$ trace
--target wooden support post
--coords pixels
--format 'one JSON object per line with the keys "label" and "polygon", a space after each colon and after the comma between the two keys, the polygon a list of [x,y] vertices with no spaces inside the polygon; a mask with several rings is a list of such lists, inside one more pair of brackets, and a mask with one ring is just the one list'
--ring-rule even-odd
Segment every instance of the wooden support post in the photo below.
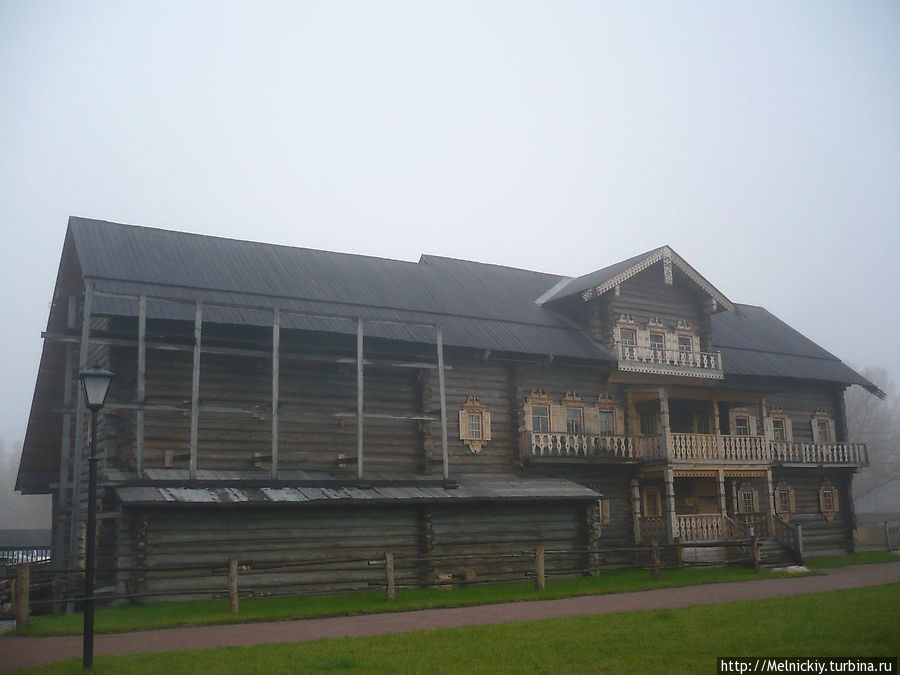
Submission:
{"label": "wooden support post", "polygon": [[662,437],[664,444],[666,457],[671,457],[672,453],[672,444],[670,422],[670,414],[668,398],[664,387],[659,387],[659,393],[660,415],[662,430]]}
{"label": "wooden support post", "polygon": [[363,319],[358,316],[357,321],[357,439],[357,479],[362,481],[364,473],[363,442],[364,437],[363,430],[364,398],[363,382],[364,366],[363,359],[364,355],[363,350]]}
{"label": "wooden support post", "polygon": [[634,541],[637,545],[642,539],[641,524],[641,499],[639,479],[635,478],[631,480],[632,517],[633,519],[633,529]]}
{"label": "wooden support post", "polygon": [[231,612],[237,614],[239,610],[238,581],[238,563],[237,559],[232,557],[228,559],[228,582],[229,608]]}
{"label": "wooden support post", "polygon": [[436,335],[438,366],[439,394],[441,414],[442,465],[442,475],[444,480],[449,480],[449,475],[448,437],[447,426],[446,393],[445,386],[443,346],[442,327],[436,324]]}
{"label": "wooden support post", "polygon": [[666,510],[668,529],[668,535],[667,539],[671,543],[678,534],[678,523],[676,513],[674,483],[674,471],[670,468],[664,469],[665,483]]}
{"label": "wooden support post", "polygon": [[545,555],[543,545],[538,545],[535,550],[534,561],[534,576],[535,574],[534,584],[535,590],[541,591],[545,590],[546,581],[545,574]]}
{"label": "wooden support post", "polygon": [[891,551],[890,536],[888,521],[883,521],[883,528],[884,536],[886,551],[889,552]]}
{"label": "wooden support post", "polygon": [[751,552],[754,571],[759,572],[761,568],[761,543],[758,535],[755,531],[751,536]]}
{"label": "wooden support post", "polygon": [[[141,295],[139,299],[138,338],[138,353],[136,402],[141,406],[146,402],[146,328],[147,296]],[[136,472],[139,479],[143,476],[144,434],[144,409],[138,409],[136,413]]]}
{"label": "wooden support post", "polygon": [[195,309],[194,338],[192,377],[191,420],[190,437],[190,453],[189,476],[194,481],[197,476],[197,467],[199,416],[199,393],[201,356],[202,324],[202,316],[203,308],[202,301],[197,300]]}
{"label": "wooden support post", "polygon": [[803,531],[801,523],[797,523],[796,526],[797,549],[798,555],[800,559],[801,564],[803,563],[805,551],[804,550]]}
{"label": "wooden support post", "polygon": [[660,566],[660,555],[658,542],[655,536],[651,541],[650,561],[651,567],[651,579],[655,581],[659,581],[661,577]]}
{"label": "wooden support post", "polygon": [[676,537],[673,543],[675,546],[674,551],[675,561],[676,567],[680,568],[684,566],[684,551],[681,539],[680,537]]}
{"label": "wooden support post", "polygon": [[394,568],[394,560],[392,552],[385,552],[385,571],[386,593],[386,599],[389,601],[394,601],[396,593],[395,589]]}
{"label": "wooden support post", "polygon": [[719,499],[720,514],[723,516],[727,515],[727,498],[725,486],[725,477],[723,469],[717,469],[717,492]]}
{"label": "wooden support post", "polygon": [[280,310],[276,307],[273,311],[272,344],[272,408],[271,431],[271,476],[273,480],[277,480],[278,474],[279,426],[280,386]]}
{"label": "wooden support post", "polygon": [[[80,537],[80,512],[81,504],[82,464],[84,430],[86,403],[83,395],[76,395],[76,416],[74,445],[72,459],[72,479],[68,545],[68,569],[78,567],[78,544]],[[93,284],[88,284],[85,288],[78,362],[78,374],[86,369],[90,337],[90,329],[94,288]]]}
{"label": "wooden support post", "polygon": [[714,395],[711,402],[713,410],[713,414],[714,432],[717,437],[721,435],[721,431],[719,409],[718,400]]}
{"label": "wooden support post", "polygon": [[30,572],[30,566],[26,563],[19,563],[16,568],[15,597],[15,608],[16,624],[17,628],[25,627],[28,623],[29,617]]}

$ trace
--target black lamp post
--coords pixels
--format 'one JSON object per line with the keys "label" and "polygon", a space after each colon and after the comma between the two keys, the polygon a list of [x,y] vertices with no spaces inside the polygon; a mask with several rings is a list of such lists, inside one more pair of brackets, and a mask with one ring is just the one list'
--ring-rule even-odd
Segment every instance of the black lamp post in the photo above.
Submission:
{"label": "black lamp post", "polygon": [[87,405],[91,412],[91,436],[89,470],[88,517],[86,544],[86,564],[83,645],[83,669],[90,669],[93,665],[94,604],[95,551],[97,471],[96,467],[97,425],[98,412],[103,407],[111,380],[115,374],[102,368],[98,364],[88,370],[81,372],[79,376]]}

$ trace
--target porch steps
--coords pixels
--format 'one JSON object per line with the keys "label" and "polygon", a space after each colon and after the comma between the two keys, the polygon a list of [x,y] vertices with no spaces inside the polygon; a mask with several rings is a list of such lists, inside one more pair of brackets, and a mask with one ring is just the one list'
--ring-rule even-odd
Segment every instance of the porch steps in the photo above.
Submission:
{"label": "porch steps", "polygon": [[760,538],[762,564],[765,566],[783,566],[798,563],[799,561],[797,556],[786,548],[777,540],[773,538]]}

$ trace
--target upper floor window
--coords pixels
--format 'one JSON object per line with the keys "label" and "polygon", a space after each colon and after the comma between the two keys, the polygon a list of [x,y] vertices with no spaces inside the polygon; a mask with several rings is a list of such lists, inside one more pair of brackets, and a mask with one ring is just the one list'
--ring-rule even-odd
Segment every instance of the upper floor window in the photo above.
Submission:
{"label": "upper floor window", "polygon": [[783,418],[773,418],[772,422],[773,434],[773,439],[776,441],[787,441],[787,435],[785,421]]}
{"label": "upper floor window", "polygon": [[663,351],[665,348],[665,337],[663,333],[655,333],[651,332],[649,336],[650,342],[650,348],[655,351]]}
{"label": "upper floor window", "polygon": [[532,430],[536,432],[550,432],[550,409],[548,405],[532,405],[531,409],[532,413]]}
{"label": "upper floor window", "polygon": [[736,415],[734,418],[734,435],[741,436],[747,436],[751,435],[750,417],[746,415]]}
{"label": "upper floor window", "polygon": [[619,332],[620,332],[620,340],[623,345],[632,347],[636,346],[636,331],[632,329],[621,328]]}
{"label": "upper floor window", "polygon": [[836,438],[834,421],[828,411],[824,409],[817,409],[812,419],[812,428],[813,442],[822,444],[835,442]]}
{"label": "upper floor window", "polygon": [[491,440],[491,415],[481,403],[478,396],[470,395],[459,412],[459,437],[470,449],[474,453],[479,453],[484,443]]}
{"label": "upper floor window", "polygon": [[640,425],[641,435],[646,436],[654,436],[658,435],[657,430],[657,414],[650,412],[642,412],[640,415]]}
{"label": "upper floor window", "polygon": [[687,336],[678,336],[678,349],[681,354],[688,354],[692,353],[693,349],[692,342],[692,338]]}
{"label": "upper floor window", "polygon": [[611,435],[615,433],[615,416],[613,411],[607,410],[601,410],[598,414],[598,433],[604,435]]}
{"label": "upper floor window", "polygon": [[566,430],[567,434],[580,434],[584,433],[584,417],[583,408],[577,407],[579,408],[566,408]]}

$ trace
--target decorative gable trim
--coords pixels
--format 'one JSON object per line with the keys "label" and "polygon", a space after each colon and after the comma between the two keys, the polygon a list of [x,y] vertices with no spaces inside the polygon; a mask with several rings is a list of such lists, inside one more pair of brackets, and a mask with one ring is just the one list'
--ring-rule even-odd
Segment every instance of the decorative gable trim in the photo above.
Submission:
{"label": "decorative gable trim", "polygon": [[664,284],[671,285],[673,281],[672,271],[674,265],[715,301],[716,306],[721,306],[735,314],[739,314],[735,306],[682,258],[669,247],[665,246],[654,251],[634,265],[623,271],[596,287],[582,291],[581,296],[584,301],[598,297],[651,266],[659,261],[663,261]]}

